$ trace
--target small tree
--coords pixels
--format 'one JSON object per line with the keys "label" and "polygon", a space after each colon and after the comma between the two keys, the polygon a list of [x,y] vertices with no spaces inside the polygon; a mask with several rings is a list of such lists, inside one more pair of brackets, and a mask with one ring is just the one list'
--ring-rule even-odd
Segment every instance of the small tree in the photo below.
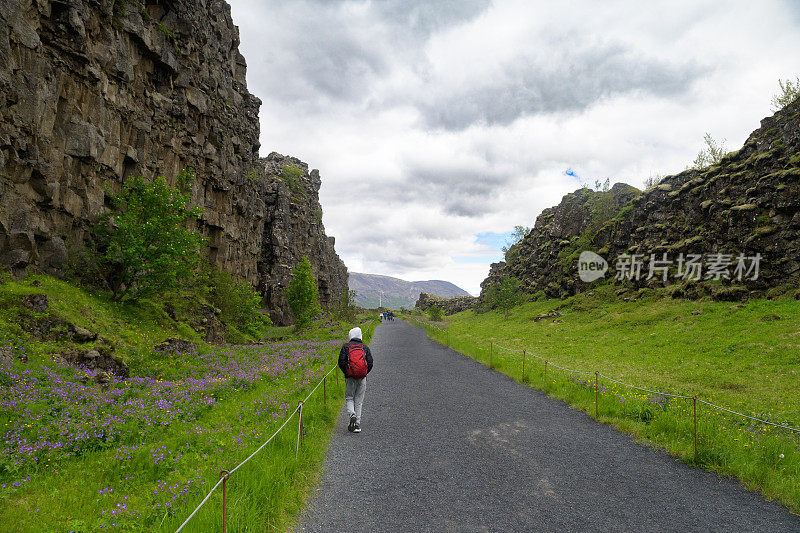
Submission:
{"label": "small tree", "polygon": [[286,296],[292,313],[296,320],[296,325],[298,329],[302,329],[310,324],[312,318],[321,312],[321,310],[318,299],[318,292],[311,265],[307,257],[304,255],[293,272],[293,278],[286,290]]}
{"label": "small tree", "polygon": [[664,175],[656,173],[657,174],[651,174],[644,181],[644,187],[646,190],[651,188],[658,184],[664,177]]}
{"label": "small tree", "polygon": [[498,308],[504,311],[504,318],[508,318],[512,308],[522,303],[521,282],[516,278],[511,276],[505,275],[495,284],[490,287],[486,290],[486,297],[490,306]]}
{"label": "small tree", "polygon": [[691,168],[700,170],[712,165],[719,163],[728,152],[725,143],[727,141],[718,142],[712,138],[710,134],[706,133],[704,137],[705,149],[701,149],[693,163]]}
{"label": "small tree", "polygon": [[523,240],[526,235],[531,231],[531,228],[517,225],[509,237],[506,243],[502,248],[502,252],[504,253],[504,258],[507,263],[515,262],[518,257],[518,250],[516,245]]}
{"label": "small tree", "polygon": [[784,80],[779,79],[780,92],[773,96],[771,103],[773,112],[776,112],[793,102],[800,96],[800,77],[797,77],[794,82],[790,79]]}
{"label": "small tree", "polygon": [[610,182],[610,178],[607,177],[604,181],[597,179],[594,182],[594,191],[609,191],[611,186]]}
{"label": "small tree", "polygon": [[431,321],[435,321],[437,322],[442,320],[443,316],[442,309],[434,305],[428,308],[428,313]]}
{"label": "small tree", "polygon": [[178,177],[178,187],[171,187],[162,176],[149,184],[142,176],[132,178],[124,183],[122,192],[111,197],[112,210],[100,218],[94,230],[98,243],[98,258],[106,281],[113,294],[113,299],[118,301],[124,298],[138,299],[148,295],[174,290],[190,279],[199,263],[199,252],[204,242],[200,234],[187,228],[186,223],[198,218],[203,210],[189,207],[190,196],[187,191],[194,177],[193,170],[181,171]]}

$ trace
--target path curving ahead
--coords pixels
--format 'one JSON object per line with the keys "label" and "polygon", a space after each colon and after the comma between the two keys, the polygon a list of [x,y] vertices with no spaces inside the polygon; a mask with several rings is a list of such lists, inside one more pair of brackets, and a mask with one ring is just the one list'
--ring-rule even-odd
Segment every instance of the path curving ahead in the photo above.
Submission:
{"label": "path curving ahead", "polygon": [[424,332],[399,320],[379,325],[371,345],[376,367],[369,376],[360,435],[346,432],[346,413],[341,414],[328,452],[323,478],[297,530],[305,532],[451,531],[456,532],[537,531],[800,531],[800,519],[779,505],[768,502],[736,482],[680,463],[664,452],[635,443],[633,439],[569,407],[428,339]]}

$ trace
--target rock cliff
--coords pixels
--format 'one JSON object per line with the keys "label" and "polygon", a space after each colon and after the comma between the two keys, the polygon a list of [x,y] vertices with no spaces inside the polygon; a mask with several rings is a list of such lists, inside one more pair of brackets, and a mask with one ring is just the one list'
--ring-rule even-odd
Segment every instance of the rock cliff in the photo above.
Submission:
{"label": "rock cliff", "polygon": [[[578,279],[577,257],[582,250],[594,250],[608,260],[612,278],[617,258],[634,255],[643,261],[643,274],[647,274],[651,254],[657,261],[666,258],[667,284],[674,285],[676,295],[744,296],[782,285],[797,284],[800,279],[800,99],[771,116],[765,118],[740,149],[725,156],[719,163],[700,170],[691,169],[669,177],[643,192],[617,185],[608,192],[594,192],[584,189],[565,196],[560,205],[542,212],[531,232],[508,252],[506,262],[495,264],[481,287],[486,288],[505,273],[519,277],[528,293],[542,292],[549,298],[584,291],[590,285]],[[687,260],[690,254],[702,256],[700,279],[681,278],[680,256]],[[739,279],[735,271],[739,256],[748,258],[744,265],[750,270],[755,256],[760,256],[758,276],[753,271]],[[653,279],[625,280],[626,284],[657,286],[666,284],[659,271]],[[723,275],[716,275],[709,262],[716,257],[725,266]]]}
{"label": "rock cliff", "polygon": [[[347,291],[346,272],[318,218],[302,221],[301,217],[318,212],[319,175],[298,161],[277,156],[259,160],[259,100],[247,91],[245,58],[238,52],[239,36],[224,0],[71,0],[63,1],[3,0],[0,4],[0,261],[19,273],[31,266],[57,275],[63,272],[70,252],[83,246],[92,223],[107,208],[109,191],[118,191],[124,178],[134,175],[176,177],[181,168],[194,167],[196,178],[191,201],[205,209],[199,228],[209,240],[209,257],[214,264],[261,288],[270,307],[284,303],[276,288],[285,283],[295,258],[307,254],[316,271],[323,305]],[[301,168],[296,187],[303,191],[297,194],[278,177],[284,163]],[[275,306],[276,319],[285,320],[283,312]]]}

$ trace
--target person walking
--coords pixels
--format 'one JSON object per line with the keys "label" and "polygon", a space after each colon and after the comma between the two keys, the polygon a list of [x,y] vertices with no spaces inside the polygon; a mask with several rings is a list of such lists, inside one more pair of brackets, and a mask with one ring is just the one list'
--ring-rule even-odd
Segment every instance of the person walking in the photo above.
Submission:
{"label": "person walking", "polygon": [[348,431],[358,433],[362,432],[360,427],[362,408],[366,387],[366,376],[373,368],[373,358],[369,347],[362,342],[362,331],[358,326],[349,331],[349,341],[343,344],[338,361],[338,365],[345,375],[345,395],[346,405],[349,415]]}

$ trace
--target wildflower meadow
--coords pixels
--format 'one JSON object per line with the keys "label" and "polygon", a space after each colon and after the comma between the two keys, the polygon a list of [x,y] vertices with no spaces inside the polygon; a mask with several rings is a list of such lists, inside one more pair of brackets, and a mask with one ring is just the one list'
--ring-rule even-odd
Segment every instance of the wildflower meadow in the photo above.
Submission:
{"label": "wildflower meadow", "polygon": [[[218,479],[220,469],[233,467],[242,455],[251,453],[295,406],[300,395],[315,385],[330,366],[342,340],[299,340],[253,345],[211,347],[202,355],[152,355],[153,375],[167,358],[182,358],[187,371],[177,380],[135,376],[125,379],[113,375],[106,386],[95,384],[93,370],[49,363],[23,365],[7,362],[0,364],[0,421],[4,434],[0,456],[0,513],[5,523],[19,524],[19,530],[57,529],[70,531],[174,529]],[[261,524],[271,514],[279,515],[281,510],[264,512]]]}

